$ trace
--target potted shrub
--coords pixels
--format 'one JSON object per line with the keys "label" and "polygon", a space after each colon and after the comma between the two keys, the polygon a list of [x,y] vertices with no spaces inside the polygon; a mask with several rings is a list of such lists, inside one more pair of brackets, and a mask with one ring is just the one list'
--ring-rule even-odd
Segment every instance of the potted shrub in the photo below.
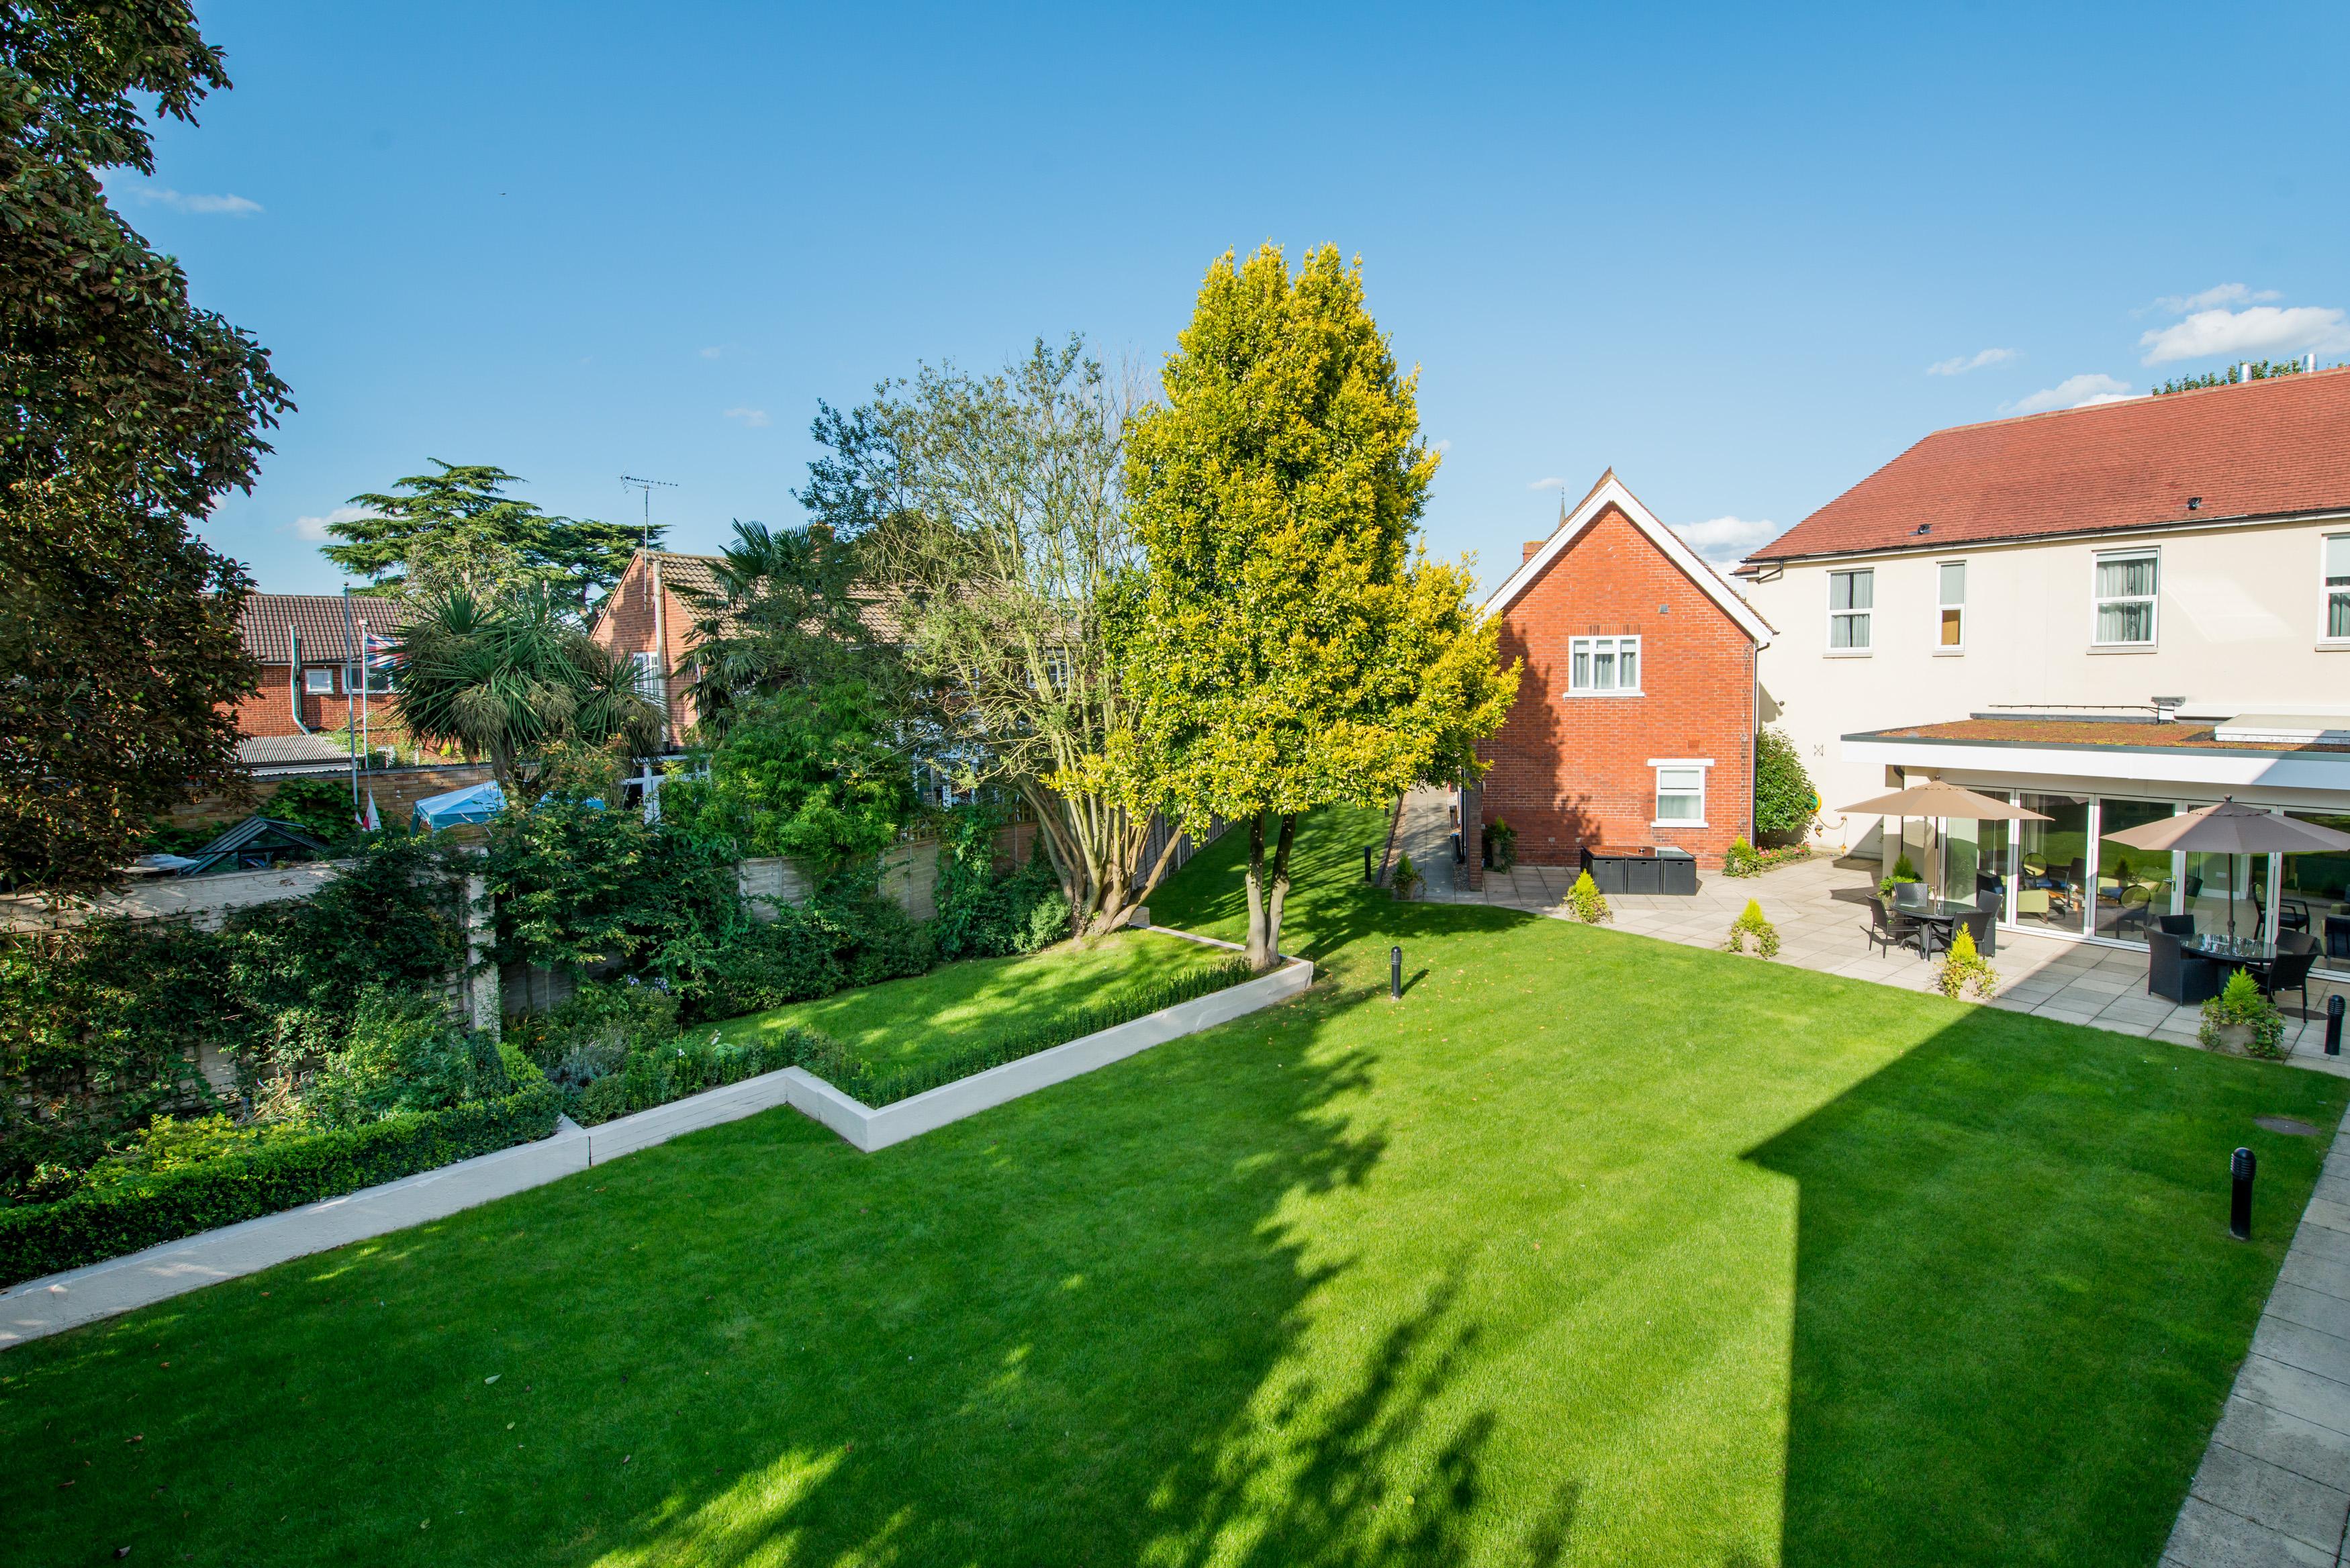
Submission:
{"label": "potted shrub", "polygon": [[1728,951],[1742,953],[1749,936],[1754,939],[1758,954],[1766,961],[1774,958],[1780,949],[1780,939],[1774,926],[1767,919],[1757,900],[1750,899],[1742,913],[1731,925],[1727,944]]}
{"label": "potted shrub", "polygon": [[1513,869],[1516,830],[1502,819],[1498,817],[1485,826],[1482,835],[1483,857],[1486,867],[1496,871],[1508,871]]}
{"label": "potted shrub", "polygon": [[2282,1014],[2248,971],[2239,968],[2231,972],[2219,995],[2204,1002],[2198,1040],[2209,1049],[2278,1060],[2288,1054],[2282,1042],[2284,1022]]}
{"label": "potted shrub", "polygon": [[1734,877],[1744,877],[1757,875],[1762,868],[1762,857],[1744,836],[1738,836],[1724,854],[1722,870],[1724,875]]}
{"label": "potted shrub", "polygon": [[1399,901],[1411,901],[1424,889],[1425,879],[1410,860],[1408,854],[1399,853],[1391,875],[1390,885],[1393,897]]}
{"label": "potted shrub", "polygon": [[1905,883],[1915,884],[1923,880],[1905,851],[1898,858],[1890,874],[1879,883],[1879,893],[1891,898],[1897,885]]}
{"label": "potted shrub", "polygon": [[1612,918],[1612,912],[1603,894],[1587,870],[1580,873],[1570,889],[1567,899],[1571,910],[1576,919],[1587,924],[1604,923]]}
{"label": "potted shrub", "polygon": [[1957,929],[1936,976],[1937,988],[1946,996],[1956,999],[1970,987],[1980,999],[1988,1000],[1997,992],[1998,978],[1995,970],[1980,953],[1970,931],[1962,925]]}

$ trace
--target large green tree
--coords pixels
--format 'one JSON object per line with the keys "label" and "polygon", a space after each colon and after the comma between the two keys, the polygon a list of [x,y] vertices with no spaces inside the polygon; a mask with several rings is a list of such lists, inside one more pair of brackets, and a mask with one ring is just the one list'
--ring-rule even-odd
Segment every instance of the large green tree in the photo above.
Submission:
{"label": "large green tree", "polygon": [[737,521],[734,538],[712,563],[713,587],[681,591],[693,611],[689,633],[694,677],[688,692],[704,741],[723,741],[742,704],[790,692],[809,693],[851,680],[866,687],[872,700],[886,706],[902,702],[906,683],[903,660],[879,631],[876,595],[861,581],[864,554],[858,542],[821,521],[798,529],[772,529],[761,523]]}
{"label": "large green tree", "polygon": [[152,173],[151,140],[140,94],[155,115],[189,121],[206,92],[229,86],[219,52],[202,38],[190,6],[177,0],[0,5],[0,355],[8,391],[0,407],[0,885],[57,895],[107,885],[157,812],[208,791],[238,787],[233,703],[258,677],[235,638],[235,618],[250,578],[192,536],[190,526],[230,487],[249,487],[266,446],[260,432],[291,404],[263,348],[216,314],[192,306],[182,269],[154,250],[108,204],[95,171],[116,166]]}
{"label": "large green tree", "polygon": [[551,587],[583,610],[618,582],[639,544],[657,545],[664,530],[574,519],[550,514],[505,492],[524,481],[494,465],[451,465],[433,459],[438,472],[395,480],[390,493],[365,493],[350,499],[365,514],[328,524],[328,532],[343,542],[321,547],[325,556],[348,571],[369,579],[369,591],[387,595],[422,596],[451,589],[488,597],[533,584]]}
{"label": "large green tree", "polygon": [[1275,963],[1297,816],[1326,803],[1392,801],[1403,789],[1475,769],[1474,742],[1500,726],[1516,692],[1518,669],[1500,667],[1495,629],[1471,609],[1469,568],[1414,553],[1412,535],[1439,460],[1418,437],[1414,375],[1402,375],[1364,303],[1360,273],[1330,246],[1310,253],[1294,279],[1279,249],[1267,245],[1237,268],[1229,254],[1211,266],[1163,378],[1164,401],[1139,411],[1127,434],[1126,494],[1146,557],[1123,660],[1136,720],[1107,753],[1134,807],[1157,806],[1194,829],[1217,815],[1246,825],[1249,957],[1260,970]]}

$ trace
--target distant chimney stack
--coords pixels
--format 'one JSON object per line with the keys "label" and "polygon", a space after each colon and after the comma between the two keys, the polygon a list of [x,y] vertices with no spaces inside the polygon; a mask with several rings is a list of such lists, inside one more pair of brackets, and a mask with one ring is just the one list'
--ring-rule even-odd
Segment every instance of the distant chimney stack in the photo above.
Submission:
{"label": "distant chimney stack", "polygon": [[1522,564],[1530,561],[1544,546],[1544,541],[1529,541],[1523,544]]}

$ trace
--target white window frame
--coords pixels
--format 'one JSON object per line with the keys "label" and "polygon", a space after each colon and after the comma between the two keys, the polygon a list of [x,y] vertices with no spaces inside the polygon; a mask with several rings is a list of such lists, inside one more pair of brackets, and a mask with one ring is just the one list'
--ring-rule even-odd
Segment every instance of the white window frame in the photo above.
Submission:
{"label": "white window frame", "polygon": [[[1710,778],[1709,771],[1714,764],[1712,759],[1692,758],[1649,758],[1647,764],[1652,771],[1652,812],[1660,812],[1663,791],[1663,773],[1668,770],[1694,772],[1697,776],[1697,816],[1692,819],[1665,819],[1659,815],[1652,815],[1651,828],[1703,829],[1708,827],[1706,805]],[[1686,794],[1688,791],[1673,791],[1677,794]]]}
{"label": "white window frame", "polygon": [[1596,652],[1598,644],[1607,644],[1619,670],[1623,652],[1629,649],[1636,662],[1636,680],[1645,679],[1646,664],[1642,637],[1636,635],[1611,635],[1570,637],[1567,665],[1568,687],[1565,694],[1568,698],[1610,698],[1638,697],[1644,694],[1639,685],[1602,687],[1575,684],[1575,659],[1577,651]]}
{"label": "white window frame", "polygon": [[[2159,647],[2159,606],[2162,574],[2159,545],[2092,552],[2091,568],[2092,648],[2103,649],[2145,650]],[[2139,559],[2152,560],[2155,570],[2155,591],[2149,595],[2121,595],[2101,597],[2096,586],[2100,566],[2109,562]],[[2132,604],[2146,603],[2149,608],[2148,637],[2140,640],[2105,640],[2098,634],[2102,608],[2108,604]]]}
{"label": "white window frame", "polygon": [[[332,666],[303,667],[301,673],[301,691],[303,695],[316,695],[331,696],[337,694],[335,671]],[[323,685],[318,683],[321,677],[324,681]]]}
{"label": "white window frame", "polygon": [[[1825,652],[1831,657],[1867,657],[1873,653],[1874,567],[1833,568],[1827,573],[1828,602]],[[1837,607],[1835,584],[1838,577],[1866,577],[1870,584],[1869,604],[1866,608]],[[1855,645],[1840,647],[1835,643],[1835,622],[1844,618],[1856,618],[1862,640]]]}
{"label": "white window frame", "polygon": [[[1933,625],[1934,638],[1933,652],[1938,656],[1960,655],[1965,651],[1968,593],[1968,561],[1960,560],[1936,562],[1937,617]],[[1958,641],[1945,644],[1941,639],[1941,626],[1943,615],[1954,610],[1958,613]],[[1947,597],[1944,574],[1954,566],[1960,574],[1959,597],[1954,601]]]}
{"label": "white window frame", "polygon": [[649,651],[639,651],[631,654],[636,685],[639,694],[667,712],[666,682],[660,671],[659,655]]}
{"label": "white window frame", "polygon": [[2345,557],[2344,566],[2350,569],[2350,533],[2334,533],[2320,535],[2318,642],[2322,647],[2350,648],[2350,635],[2334,635],[2331,632],[2333,602],[2337,594],[2350,604],[2350,576],[2336,577],[2330,573],[2328,557],[2336,543],[2342,545]]}

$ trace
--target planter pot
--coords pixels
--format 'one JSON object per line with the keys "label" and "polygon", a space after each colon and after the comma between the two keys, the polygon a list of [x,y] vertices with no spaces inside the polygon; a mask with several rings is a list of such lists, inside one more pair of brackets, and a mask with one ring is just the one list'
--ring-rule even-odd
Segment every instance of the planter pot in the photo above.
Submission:
{"label": "planter pot", "polygon": [[2249,1055],[2254,1036],[2254,1027],[2248,1023],[2216,1023],[2210,1025],[2214,1043],[2214,1048],[2232,1054]]}

